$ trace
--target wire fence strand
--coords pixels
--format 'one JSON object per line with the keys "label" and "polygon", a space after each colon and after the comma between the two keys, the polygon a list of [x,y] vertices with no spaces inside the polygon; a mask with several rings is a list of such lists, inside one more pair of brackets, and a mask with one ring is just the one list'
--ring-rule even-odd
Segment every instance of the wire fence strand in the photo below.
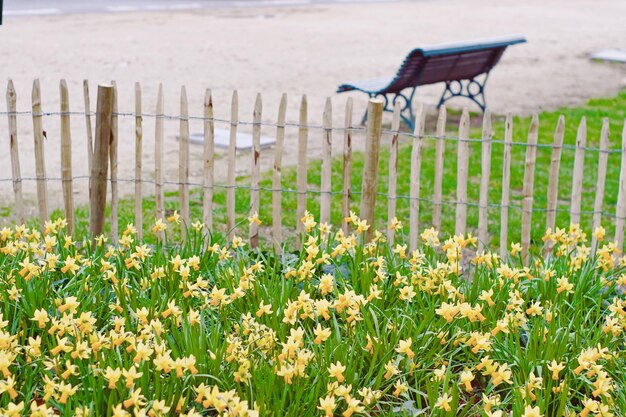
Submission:
{"label": "wire fence strand", "polygon": [[[190,181],[184,182],[168,180],[163,180],[162,185],[174,186],[185,185],[205,189],[230,189],[250,191],[257,190],[270,193],[278,191],[283,194],[300,194],[299,190],[290,188],[256,187],[240,184],[232,185],[217,183],[213,184],[213,187],[206,187],[203,182]],[[398,200],[413,201],[419,201],[420,203],[437,204],[452,206],[464,205],[468,207],[479,208],[482,206],[478,203],[469,201],[463,202],[451,199],[439,201],[425,197],[412,197],[409,195],[399,194],[392,197]],[[599,213],[602,217],[616,219],[626,219],[626,217],[620,217],[613,213],[603,211],[597,212],[593,210],[583,210],[573,214],[588,215],[593,215]],[[121,183],[129,183],[134,184],[139,183],[152,185],[156,185],[156,180],[152,179],[117,178],[116,182]],[[569,208],[562,208],[558,207],[554,210],[534,206],[529,212],[536,213],[545,213],[552,211],[559,213],[572,213]],[[359,190],[351,189],[347,191],[333,191],[327,192],[333,196],[359,196],[363,193]],[[492,209],[499,209],[505,207],[515,210],[522,211],[523,207],[520,205],[512,204],[504,205],[497,203],[488,203],[486,207]],[[307,188],[306,192],[301,193],[307,195],[320,195],[326,193],[319,189],[311,188]],[[36,177],[21,177],[15,182],[35,182],[41,180]],[[60,177],[46,177],[42,179],[47,182],[61,182],[64,180]],[[89,175],[78,175],[71,178],[73,180],[89,180]],[[389,194],[382,192],[376,192],[377,197],[388,199],[392,198]],[[7,182],[13,182],[13,178],[0,178],[0,183]]]}
{"label": "wire fence strand", "polygon": [[[114,112],[114,116],[133,118],[139,117],[152,119],[161,118],[165,120],[177,121],[186,120],[209,121],[231,125],[252,127],[256,124],[252,121],[238,120],[235,124],[229,119],[212,117],[194,116],[183,118],[179,115],[174,115],[150,113],[142,113],[138,115],[132,112]],[[292,122],[285,122],[285,124],[264,121],[259,124],[263,127],[280,128],[288,127],[322,131],[329,130],[340,133],[347,132],[365,132],[366,128],[362,126],[334,126],[330,128],[315,124],[303,124]],[[549,143],[543,143],[529,144],[525,142],[511,141],[510,145],[523,148],[534,147],[541,149],[565,149],[572,150],[581,149],[585,151],[610,154],[621,154],[623,149],[602,149],[592,146],[584,146],[578,147],[573,144],[563,144],[559,146]],[[451,135],[438,136],[433,134],[422,134],[416,135],[410,132],[386,129],[381,131],[385,135],[397,135],[409,139],[416,138],[434,140],[441,139],[451,142],[458,142],[481,143],[485,141],[481,138],[471,138],[463,139],[457,136]],[[1,111],[0,116],[14,115],[18,116],[47,117],[67,115],[74,116],[95,116],[95,112],[82,112],[78,111],[66,112],[44,112],[35,114],[31,111],[19,111],[13,112]],[[491,138],[491,144],[505,145],[504,140]]]}

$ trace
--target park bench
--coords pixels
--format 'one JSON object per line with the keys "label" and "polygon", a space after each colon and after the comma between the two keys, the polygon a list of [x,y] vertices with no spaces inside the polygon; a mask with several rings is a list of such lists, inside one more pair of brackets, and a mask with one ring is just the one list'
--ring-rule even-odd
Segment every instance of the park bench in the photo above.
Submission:
{"label": "park bench", "polygon": [[444,82],[446,87],[436,107],[455,97],[466,97],[478,105],[483,112],[486,108],[485,87],[490,72],[500,59],[507,46],[527,42],[523,36],[511,36],[492,39],[414,49],[408,55],[393,78],[381,78],[339,85],[337,92],[360,91],[368,94],[370,98],[379,97],[384,98],[384,111],[393,112],[394,105],[400,100],[402,118],[412,130],[414,126],[414,116],[412,103],[415,93],[415,89],[419,86]]}

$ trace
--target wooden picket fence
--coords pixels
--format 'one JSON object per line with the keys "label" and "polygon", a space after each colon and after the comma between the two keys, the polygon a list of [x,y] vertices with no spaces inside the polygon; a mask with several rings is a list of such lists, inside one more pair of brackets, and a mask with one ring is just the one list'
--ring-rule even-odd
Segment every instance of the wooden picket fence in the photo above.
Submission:
{"label": "wooden picket fence", "polygon": [[[90,203],[90,233],[95,236],[103,232],[106,221],[107,185],[111,186],[109,223],[112,236],[118,236],[118,127],[117,92],[115,84],[98,86],[94,134],[92,138],[92,114],[89,99],[89,87],[86,80],[83,85],[88,151]],[[400,104],[395,105],[390,132],[382,129],[383,102],[373,99],[368,102],[364,169],[361,188],[360,217],[374,225],[381,140],[383,134],[391,134],[388,186],[386,196],[388,201],[387,220],[389,224],[396,216],[400,122]],[[282,176],[287,100],[284,94],[280,102],[277,124],[272,175],[272,219],[271,240],[278,251],[283,243]],[[522,256],[527,259],[531,240],[531,220],[533,212],[534,181],[539,121],[536,115],[532,118],[526,145],[522,196],[521,231]],[[457,174],[455,235],[467,232],[468,182],[470,143],[470,118],[466,108],[460,118],[457,141]],[[419,106],[411,145],[409,229],[409,250],[417,247],[420,213],[420,177],[426,112]],[[213,228],[214,156],[214,113],[211,90],[207,89],[204,99],[202,118],[204,130],[203,161],[203,222],[209,228]],[[70,234],[74,228],[74,212],[69,103],[66,82],[60,81],[61,173],[64,207]],[[478,210],[478,243],[481,251],[489,241],[488,224],[488,194],[492,155],[492,132],[491,115],[487,111],[483,118],[481,145],[481,171]],[[32,114],[34,134],[38,213],[42,222],[49,217],[40,88],[35,80],[32,92]],[[179,132],[179,209],[184,223],[190,225],[189,138],[189,111],[186,91],[183,86],[180,97]],[[319,222],[331,222],[331,170],[333,134],[331,100],[327,99],[322,118],[323,143],[321,173]],[[240,124],[238,95],[235,90],[231,100],[230,137],[227,155],[226,206],[226,229],[232,239],[236,224],[235,201],[236,180],[235,171],[237,129]],[[307,98],[303,96],[300,104],[298,130],[296,219],[301,219],[307,207],[308,186],[307,181],[307,144],[309,133]],[[512,116],[508,114],[505,124],[500,210],[500,255],[507,253],[513,132]],[[442,193],[445,139],[447,112],[444,105],[439,110],[436,126],[433,194],[432,199],[432,226],[441,230],[443,198]],[[24,207],[17,137],[15,88],[10,80],[7,91],[7,112],[9,125],[12,178],[17,218],[23,219]],[[162,86],[158,87],[155,121],[155,139],[154,192],[157,218],[165,217],[163,159],[163,122],[165,118]],[[135,87],[135,186],[134,197],[135,224],[141,237],[143,191],[142,164],[143,133],[142,92],[138,82]],[[558,182],[564,137],[564,118],[560,117],[555,130],[549,172],[545,227],[554,229],[557,209]],[[252,148],[250,166],[250,213],[259,212],[262,105],[259,93],[254,106],[252,128]],[[586,140],[586,123],[584,117],[580,124],[576,141],[569,221],[577,224],[580,220]],[[357,127],[352,122],[353,102],[347,99],[343,140],[342,216],[348,218],[351,204],[352,136]],[[600,226],[609,151],[609,120],[604,119],[601,134],[592,227]],[[626,126],[622,138],[619,189],[615,211],[615,239],[619,248],[623,246],[626,211]],[[249,241],[251,248],[259,245],[260,227],[253,221],[249,227]],[[304,234],[303,225],[297,220],[296,233]],[[394,242],[394,230],[388,230],[388,240]]]}

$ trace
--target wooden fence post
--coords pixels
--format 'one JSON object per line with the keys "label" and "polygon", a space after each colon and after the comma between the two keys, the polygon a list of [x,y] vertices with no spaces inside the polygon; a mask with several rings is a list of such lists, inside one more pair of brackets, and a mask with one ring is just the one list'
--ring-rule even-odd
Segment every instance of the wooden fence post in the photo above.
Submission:
{"label": "wooden fence post", "polygon": [[492,141],[492,131],[491,114],[487,109],[483,116],[483,125],[481,151],[482,151],[481,160],[481,180],[480,185],[479,208],[478,239],[478,251],[482,251],[489,246],[488,217],[488,195],[491,165]]}
{"label": "wooden fence post", "polygon": [[235,231],[235,184],[236,156],[237,133],[238,123],[238,94],[237,90],[234,90],[232,95],[231,106],[231,111],[230,132],[228,154],[227,185],[226,195],[227,217],[226,230],[229,242],[233,239]]}
{"label": "wooden fence post", "polygon": [[345,218],[349,217],[350,212],[351,190],[351,177],[352,161],[351,157],[352,149],[352,134],[351,130],[352,126],[353,104],[353,100],[350,96],[346,102],[345,112],[343,154],[343,173],[342,196],[342,218],[341,222],[344,233],[348,234],[349,230],[349,226],[345,219]]}
{"label": "wooden fence post", "polygon": [[113,112],[111,118],[111,130],[109,150],[110,164],[111,196],[111,209],[110,213],[111,217],[110,222],[110,232],[113,243],[116,243],[119,236],[118,231],[118,141],[119,137],[118,128],[118,118],[117,114],[118,110],[118,95],[116,82],[112,80],[111,84],[113,88]]}
{"label": "wooden fence post", "polygon": [[213,199],[214,177],[214,124],[213,103],[211,90],[207,89],[205,93],[204,106],[204,153],[203,157],[204,161],[203,196],[203,220],[207,229],[212,231],[213,225]]}
{"label": "wooden fence post", "polygon": [[419,228],[420,191],[421,183],[421,164],[423,141],[423,135],[425,127],[425,110],[423,104],[419,102],[415,117],[415,124],[412,143],[410,169],[410,191],[409,196],[410,200],[409,211],[409,247],[410,251],[416,250],[418,242]]}
{"label": "wooden fence post", "polygon": [[143,237],[143,217],[142,204],[143,200],[142,193],[143,188],[142,179],[142,143],[143,139],[142,120],[142,101],[141,86],[139,82],[135,82],[135,87],[135,205],[134,209],[135,213],[135,226],[137,230],[138,240],[141,241]]}
{"label": "wooden fence post", "polygon": [[[600,151],[599,156],[597,181],[595,191],[596,195],[595,195],[593,219],[593,232],[597,228],[601,226],[602,218],[602,209],[605,190],[606,174],[607,170],[608,154],[610,144],[609,140],[610,130],[610,122],[608,118],[603,119],[600,141]],[[592,250],[595,254],[597,240],[594,233],[592,233]]]}
{"label": "wooden fence post", "polygon": [[457,152],[457,192],[455,228],[455,235],[466,234],[468,200],[467,193],[469,165],[469,133],[470,121],[468,109],[464,108],[460,122],[459,129],[459,138]]}
{"label": "wooden fence post", "polygon": [[[387,215],[388,221],[388,226],[392,225],[393,220],[396,216],[397,200],[397,175],[399,138],[400,118],[401,106],[399,101],[394,105],[394,109],[391,127],[392,134],[390,147],[389,166],[388,171],[389,175],[388,180],[388,211]],[[388,227],[387,233],[389,245],[393,245],[395,236],[395,231],[393,227]]]}
{"label": "wooden fence post", "polygon": [[15,208],[17,219],[19,223],[24,223],[24,212],[21,174],[17,135],[16,104],[16,92],[12,80],[9,80],[7,90],[7,96],[6,96],[8,115],[8,121],[10,140],[11,163],[13,187],[16,207]]}
{"label": "wooden fence post", "polygon": [[272,232],[275,252],[280,254],[282,242],[282,166],[283,147],[285,134],[285,124],[287,101],[287,95],[283,93],[279,106],[276,135],[276,144],[274,158],[272,185]]}
{"label": "wooden fence post", "polygon": [[322,155],[321,179],[320,190],[320,223],[329,223],[331,211],[331,189],[332,167],[332,111],[331,98],[326,98],[325,107],[323,113],[323,132]]}
{"label": "wooden fence post", "polygon": [[[165,215],[164,202],[164,195],[163,184],[164,180],[163,165],[164,141],[163,130],[164,108],[163,85],[159,84],[156,107],[155,130],[155,198],[156,218],[163,220]],[[161,233],[158,234],[159,239],[163,238]]]}
{"label": "wooden fence post", "polygon": [[360,212],[360,218],[367,221],[370,226],[365,236],[366,240],[370,240],[375,228],[375,208],[378,178],[378,172],[379,152],[382,130],[383,101],[378,99],[370,99],[368,105],[366,132],[365,155],[364,168],[362,182]]}
{"label": "wooden fence post", "polygon": [[581,216],[581,208],[583,185],[583,179],[584,161],[586,141],[586,118],[583,116],[580,122],[577,134],[575,156],[572,180],[572,189],[570,211],[570,224],[579,224]]}
{"label": "wooden fence post", "polygon": [[34,139],[37,191],[39,211],[40,222],[42,230],[49,216],[48,209],[48,201],[45,164],[44,141],[44,133],[42,123],[41,97],[39,80],[38,79],[33,82],[32,97],[32,111]]}
{"label": "wooden fence post", "polygon": [[[251,171],[250,204],[249,211],[250,215],[259,214],[260,206],[260,165],[261,149],[260,145],[262,110],[262,98],[260,93],[257,93],[253,113],[253,126],[251,158]],[[259,224],[253,221],[249,226],[249,233],[250,247],[254,248],[258,247],[259,239]]]}
{"label": "wooden fence post", "polygon": [[179,201],[183,226],[181,231],[183,240],[186,239],[187,231],[190,225],[189,180],[189,162],[190,158],[189,153],[189,126],[188,103],[185,85],[181,87],[180,108],[179,141]]}
{"label": "wooden fence post", "polygon": [[[546,229],[551,229],[553,232],[555,228],[556,213],[558,197],[558,193],[559,173],[564,135],[564,125],[565,121],[563,115],[561,115],[558,120],[554,135],[553,145],[551,155],[551,161],[549,174],[547,198],[546,223]],[[548,239],[544,246],[544,256],[552,252],[553,245]]]}
{"label": "wooden fence post", "polygon": [[93,147],[94,146],[93,141],[92,118],[90,107],[89,82],[86,78],[83,82],[84,103],[85,119],[86,130],[87,138],[87,146],[88,168],[88,172],[91,173],[92,163],[92,159],[94,150]]}
{"label": "wooden fence post", "polygon": [[616,207],[615,236],[615,240],[617,243],[617,248],[622,251],[624,239],[624,229],[626,218],[626,118],[625,120],[622,134],[621,157],[621,163],[618,193],[618,198]]}
{"label": "wooden fence post", "polygon": [[114,90],[112,86],[99,85],[98,90],[96,118],[96,130],[95,145],[90,178],[90,187],[91,191],[90,200],[90,236],[95,237],[103,234],[104,229],[107,187],[109,155],[109,147],[112,128],[112,121]]}
{"label": "wooden fence post", "polygon": [[70,109],[69,104],[69,98],[67,84],[65,80],[61,80],[60,85],[61,107],[61,163],[62,185],[64,204],[65,216],[67,223],[67,234],[71,236],[74,230],[74,213],[73,192],[72,169],[71,146],[71,141],[70,118],[69,113]]}
{"label": "wooden fence post", "polygon": [[522,220],[521,231],[522,261],[526,266],[529,261],[529,251],[531,240],[531,230],[534,186],[534,176],[538,136],[538,130],[539,120],[537,115],[533,115],[528,135],[525,163],[524,180],[522,194]]}
{"label": "wooden fence post", "polygon": [[445,105],[442,105],[439,110],[436,128],[435,164],[433,200],[433,227],[439,232],[441,228],[442,200],[442,188],[444,164],[445,141],[446,121],[447,114]]}
{"label": "wooden fence post", "polygon": [[500,223],[500,256],[503,260],[506,256],[508,251],[507,245],[508,237],[508,215],[510,199],[510,173],[511,157],[513,126],[513,121],[512,116],[509,112],[506,117],[505,127],[503,159],[502,192],[501,202]]}
{"label": "wooden fence post", "polygon": [[307,152],[308,130],[307,122],[308,108],[307,97],[303,94],[301,101],[299,119],[298,155],[297,162],[297,197],[296,220],[296,228],[297,234],[295,242],[296,244],[296,249],[300,250],[301,244],[301,240],[304,235],[304,226],[301,221],[307,207],[307,186],[308,182],[307,177]]}

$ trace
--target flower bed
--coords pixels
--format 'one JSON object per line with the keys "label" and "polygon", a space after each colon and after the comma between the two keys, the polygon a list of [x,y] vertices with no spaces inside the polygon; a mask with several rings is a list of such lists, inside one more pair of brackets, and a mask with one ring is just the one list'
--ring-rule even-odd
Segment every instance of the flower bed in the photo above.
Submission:
{"label": "flower bed", "polygon": [[[281,416],[385,415],[470,416],[618,416],[626,413],[624,334],[626,303],[621,288],[626,282],[625,263],[613,244],[603,242],[602,230],[595,231],[600,243],[593,257],[584,233],[575,226],[546,234],[545,240],[554,244],[554,256],[532,258],[529,267],[522,267],[516,244],[506,261],[491,253],[472,253],[475,237],[457,236],[441,242],[437,232],[429,228],[422,233],[422,246],[411,254],[403,244],[389,246],[380,232],[369,243],[362,240],[368,225],[353,215],[349,220],[355,233],[348,235],[317,223],[309,214],[303,220],[308,232],[301,251],[278,257],[272,252],[248,251],[240,238],[228,243],[203,235],[203,225],[195,222],[183,245],[150,247],[137,241],[131,224],[114,247],[101,237],[92,242],[75,242],[63,234],[63,219],[48,223],[44,234],[22,226],[0,230],[1,303],[0,336],[0,406],[3,415],[62,416],[270,415]],[[178,225],[158,221],[154,231],[158,233]],[[402,240],[401,223],[395,222],[396,236]]]}

